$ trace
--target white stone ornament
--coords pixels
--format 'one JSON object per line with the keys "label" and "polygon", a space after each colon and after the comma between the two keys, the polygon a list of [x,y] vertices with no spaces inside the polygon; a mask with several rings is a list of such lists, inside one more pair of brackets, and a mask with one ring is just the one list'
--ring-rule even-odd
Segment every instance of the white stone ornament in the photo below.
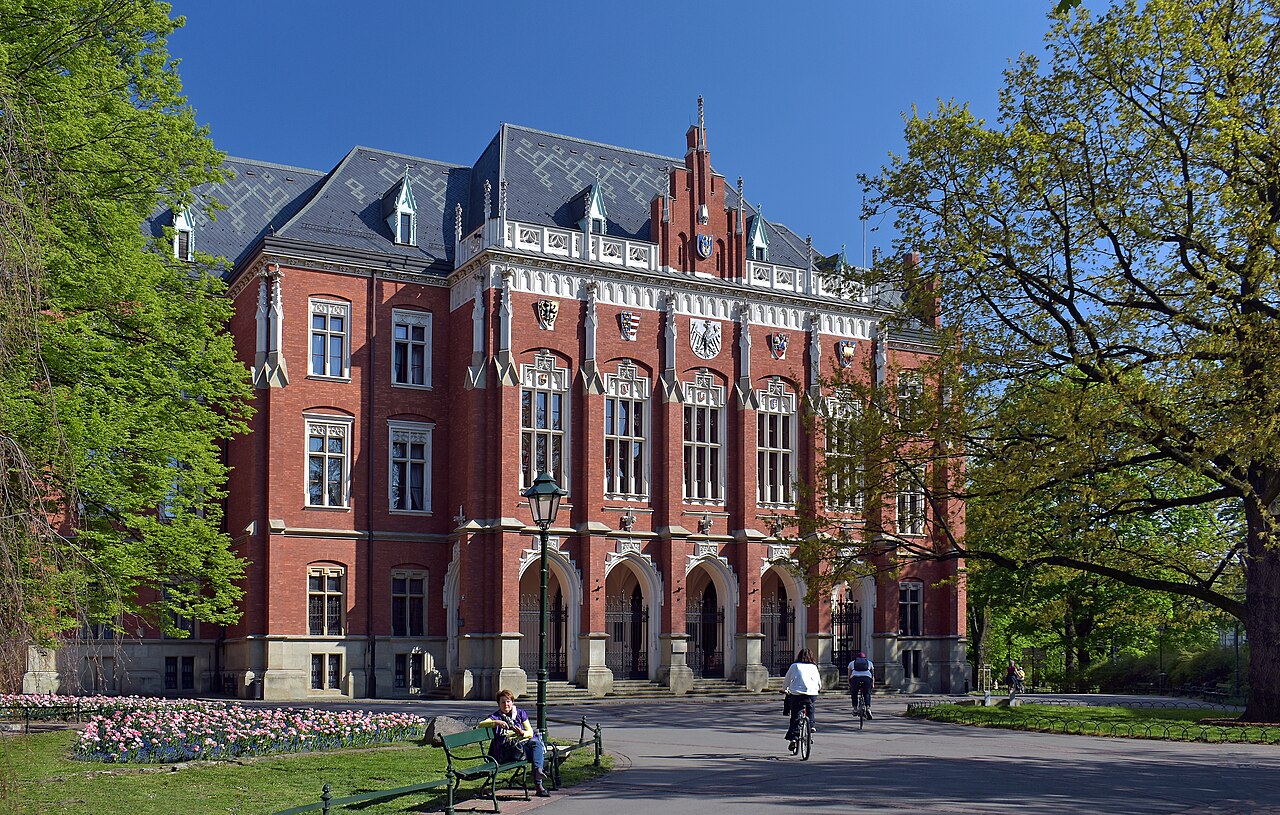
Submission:
{"label": "white stone ornament", "polygon": [[722,346],[722,339],[721,324],[717,321],[695,318],[690,321],[690,348],[699,357],[703,359],[712,359],[718,355]]}

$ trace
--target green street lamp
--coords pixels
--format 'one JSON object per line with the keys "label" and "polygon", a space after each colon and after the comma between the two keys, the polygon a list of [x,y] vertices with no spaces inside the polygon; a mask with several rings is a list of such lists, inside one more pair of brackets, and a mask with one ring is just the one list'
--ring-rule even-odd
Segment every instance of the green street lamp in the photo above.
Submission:
{"label": "green street lamp", "polygon": [[533,520],[540,530],[540,586],[539,609],[539,664],[537,676],[537,725],[540,733],[546,738],[546,691],[548,678],[547,659],[547,621],[548,617],[547,600],[548,566],[547,560],[548,528],[555,521],[561,498],[568,493],[560,487],[549,472],[544,471],[539,474],[530,488],[522,494],[529,500]]}

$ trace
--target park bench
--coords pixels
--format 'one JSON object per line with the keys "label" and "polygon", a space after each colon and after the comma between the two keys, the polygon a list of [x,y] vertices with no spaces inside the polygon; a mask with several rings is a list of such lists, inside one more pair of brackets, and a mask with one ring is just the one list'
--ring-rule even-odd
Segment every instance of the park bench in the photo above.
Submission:
{"label": "park bench", "polygon": [[525,800],[530,800],[527,780],[533,765],[525,759],[500,763],[488,754],[489,743],[494,733],[493,728],[477,728],[459,733],[441,736],[448,764],[448,771],[454,782],[449,788],[449,811],[453,811],[455,794],[462,780],[485,779],[481,789],[488,786],[495,813],[500,811],[497,795],[498,777],[508,773],[508,784],[513,787],[517,776],[523,789]]}

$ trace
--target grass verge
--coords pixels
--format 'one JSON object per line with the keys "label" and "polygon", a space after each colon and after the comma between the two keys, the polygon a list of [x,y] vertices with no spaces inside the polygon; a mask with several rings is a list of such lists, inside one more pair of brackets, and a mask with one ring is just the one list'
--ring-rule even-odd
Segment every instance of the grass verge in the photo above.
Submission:
{"label": "grass verge", "polygon": [[941,705],[914,709],[909,715],[932,720],[987,727],[1067,734],[1185,741],[1280,744],[1280,727],[1242,726],[1225,726],[1198,723],[1205,718],[1221,718],[1221,712],[1207,709],[1106,707],[1102,706],[1063,706],[1026,704],[1011,708]]}
{"label": "grass verge", "polygon": [[[230,815],[262,815],[318,801],[325,782],[331,785],[334,798],[444,778],[446,761],[442,749],[410,742],[374,748],[265,757],[235,761],[192,762],[160,766],[95,764],[69,759],[77,732],[64,730],[0,739],[0,814],[17,815],[57,812],[73,815],[156,815],[222,813]],[[422,812],[444,809],[446,798],[444,788],[360,806],[351,811],[369,815]],[[593,754],[589,749],[576,753],[563,767],[564,786],[572,786],[608,772],[613,763],[606,754],[599,769],[593,766]],[[479,782],[463,783],[460,801],[474,796]]]}

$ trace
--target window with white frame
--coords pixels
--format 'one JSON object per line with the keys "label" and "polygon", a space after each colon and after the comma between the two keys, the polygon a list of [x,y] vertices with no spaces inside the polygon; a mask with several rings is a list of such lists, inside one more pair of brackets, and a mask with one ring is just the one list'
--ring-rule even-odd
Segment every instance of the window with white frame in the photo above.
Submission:
{"label": "window with white frame", "polygon": [[684,499],[691,502],[712,503],[724,503],[724,448],[722,439],[724,431],[724,387],[715,384],[712,375],[704,369],[695,375],[694,383],[683,383],[684,399],[684,429],[683,442],[684,464]]}
{"label": "window with white frame", "polygon": [[898,467],[897,482],[897,533],[904,535],[923,535],[925,531],[925,468],[923,464],[900,463]]}
{"label": "window with white frame", "polygon": [[531,486],[538,474],[544,471],[549,472],[562,489],[568,489],[567,455],[568,435],[568,369],[556,366],[556,359],[549,351],[543,350],[536,355],[534,365],[521,365],[521,467],[520,486],[522,490]]}
{"label": "window with white frame", "polygon": [[416,387],[431,387],[431,343],[432,315],[428,312],[394,309],[393,314],[392,339],[392,381],[394,385]]}
{"label": "window with white frame", "polygon": [[342,655],[338,653],[330,653],[328,654],[312,654],[311,679],[311,690],[341,690],[342,668]]}
{"label": "window with white frame", "polygon": [[826,400],[825,443],[825,468],[827,476],[827,489],[826,504],[831,508],[860,512],[863,508],[864,464],[858,433],[858,422],[862,414],[862,406],[849,391],[841,391]]}
{"label": "window with white frame", "polygon": [[617,374],[605,374],[605,420],[604,432],[605,454],[605,492],[607,498],[641,500],[648,496],[647,471],[647,449],[650,385],[648,378],[639,376],[637,366],[628,362],[619,364]]}
{"label": "window with white frame", "polygon": [[758,502],[763,505],[792,505],[795,469],[796,405],[795,394],[788,391],[780,379],[774,377],[766,390],[757,391],[759,406],[757,414],[757,460]]}
{"label": "window with white frame", "polygon": [[345,632],[345,569],[340,566],[313,566],[308,569],[307,598],[308,633],[312,636],[342,636]]}
{"label": "window with white frame", "polygon": [[188,261],[192,260],[193,248],[194,225],[188,209],[176,210],[174,216],[174,242],[173,247],[174,257],[179,260]]}
{"label": "window with white frame", "polygon": [[337,418],[306,418],[306,425],[308,441],[307,466],[307,507],[345,508],[349,505],[350,443],[352,435],[352,420]]}
{"label": "window with white frame", "polygon": [[900,583],[899,606],[899,635],[904,636],[921,636],[922,629],[923,584],[917,581],[904,581]]}
{"label": "window with white frame", "polygon": [[899,372],[897,383],[897,406],[899,425],[913,429],[920,421],[923,413],[923,382],[919,371],[909,370]]}
{"label": "window with white frame", "polygon": [[424,571],[394,570],[391,575],[391,589],[392,635],[399,637],[420,637],[425,635],[425,593],[427,576]]}
{"label": "window with white frame", "polygon": [[389,509],[393,512],[429,512],[431,508],[431,468],[433,423],[389,421],[390,442]]}
{"label": "window with white frame", "polygon": [[311,352],[310,375],[348,379],[350,369],[349,332],[350,303],[314,299],[310,301],[310,334]]}

